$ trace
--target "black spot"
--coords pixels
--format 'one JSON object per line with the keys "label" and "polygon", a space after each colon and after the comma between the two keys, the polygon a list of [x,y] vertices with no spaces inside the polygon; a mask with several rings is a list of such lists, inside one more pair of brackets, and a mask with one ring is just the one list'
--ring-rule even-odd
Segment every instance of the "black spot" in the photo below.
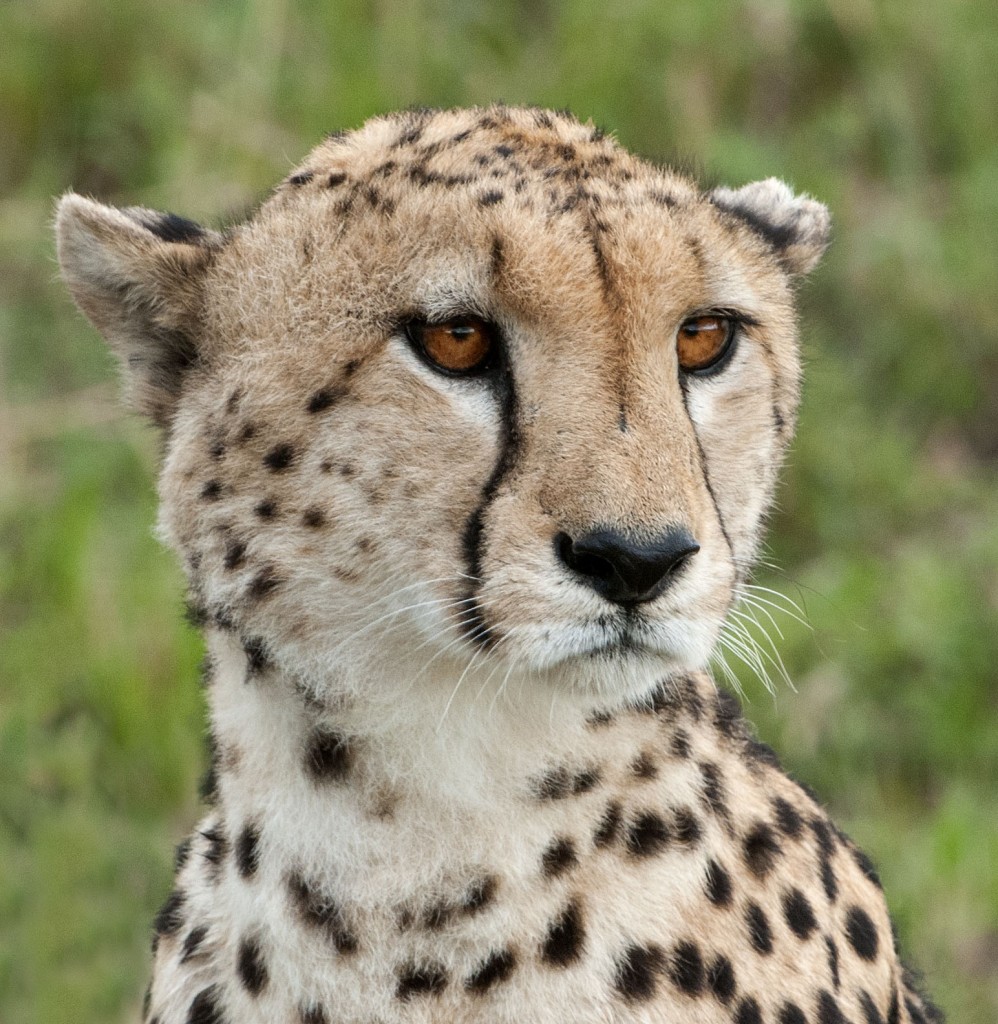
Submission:
{"label": "black spot", "polygon": [[186,622],[191,626],[198,629],[203,628],[209,623],[210,619],[209,613],[206,607],[198,601],[192,597],[188,599],[185,605],[184,617]]}
{"label": "black spot", "polygon": [[850,851],[856,863],[866,878],[878,888],[882,889],[882,884],[876,869],[869,857],[861,850],[857,847],[853,846]]}
{"label": "black spot", "polygon": [[539,779],[534,786],[534,791],[539,800],[557,800],[565,798],[571,793],[572,780],[566,768],[558,768],[552,770]]}
{"label": "black spot", "polygon": [[212,479],[205,483],[200,493],[200,497],[205,500],[212,501],[216,500],[220,497],[222,489],[222,484],[216,479]]}
{"label": "black spot", "polygon": [[741,708],[736,698],[725,690],[718,690],[717,695],[714,718],[714,724],[721,733],[731,738],[741,734],[742,728]]}
{"label": "black spot", "polygon": [[396,995],[399,1000],[406,1001],[414,996],[438,994],[446,987],[447,977],[442,965],[436,964],[427,964],[419,966],[409,964],[400,972]]}
{"label": "black spot", "polygon": [[239,567],[244,563],[247,545],[243,542],[239,541],[231,541],[228,545],[225,553],[223,563],[226,570],[233,570]]}
{"label": "black spot", "polygon": [[577,901],[573,900],[565,908],[557,920],[551,923],[542,947],[542,956],[545,962],[552,966],[565,967],[580,957],[585,941],[585,929],[580,907]]}
{"label": "black spot", "polygon": [[422,123],[418,123],[405,129],[398,137],[393,145],[396,148],[414,144],[422,137],[425,127]]}
{"label": "black spot", "polygon": [[772,414],[774,426],[778,434],[782,434],[785,428],[786,424],[785,418],[779,408],[774,404],[772,408]]}
{"label": "black spot", "polygon": [[719,817],[727,818],[729,814],[726,802],[726,797],[720,770],[717,765],[711,762],[703,762],[699,766],[703,781],[703,798],[708,808]]}
{"label": "black spot", "polygon": [[224,457],[226,450],[226,446],[224,442],[220,440],[215,440],[210,447],[209,454],[212,459],[217,461]]}
{"label": "black spot", "polygon": [[702,837],[702,831],[699,821],[689,808],[679,808],[675,813],[674,823],[675,833],[677,840],[687,846],[691,847],[696,845]]}
{"label": "black spot", "polygon": [[821,818],[812,818],[809,824],[816,838],[820,852],[823,857],[829,857],[834,853],[836,844],[834,836],[826,821]]}
{"label": "black spot", "polygon": [[239,976],[244,986],[251,995],[257,996],[267,984],[269,979],[266,963],[261,950],[259,940],[255,938],[244,938],[240,943],[237,956],[237,968]]}
{"label": "black spot", "polygon": [[803,828],[803,819],[797,811],[788,801],[781,797],[776,797],[773,802],[778,827],[786,835],[793,838],[797,838],[801,835]]}
{"label": "black spot", "polygon": [[778,1019],[778,1024],[807,1024],[807,1018],[801,1009],[795,1003],[785,1003],[780,1011]]}
{"label": "black spot", "polygon": [[313,733],[309,741],[305,756],[305,767],[312,778],[319,782],[338,781],[344,779],[350,770],[352,758],[349,742],[340,734],[323,728],[317,728]]}
{"label": "black spot", "polygon": [[846,922],[846,934],[850,943],[858,955],[865,960],[871,961],[876,958],[879,944],[879,937],[874,923],[868,914],[861,907],[853,906],[848,910]]}
{"label": "black spot", "polygon": [[311,507],[302,514],[302,524],[306,527],[312,529],[318,529],[325,525],[326,521],[326,516],[323,510],[317,507]]}
{"label": "black spot", "polygon": [[237,868],[241,876],[246,879],[250,878],[256,873],[259,863],[259,850],[260,828],[254,823],[247,823],[240,832],[236,842],[235,852]]}
{"label": "black spot", "polygon": [[835,902],[838,895],[838,885],[836,876],[833,868],[830,859],[823,857],[820,862],[820,869],[823,887],[827,897],[830,902]]}
{"label": "black spot", "polygon": [[625,951],[622,959],[617,962],[614,982],[616,990],[629,1002],[641,1002],[649,1000],[654,994],[657,984],[657,977],[665,970],[666,962],[663,952],[656,944],[645,947],[631,945]]}
{"label": "black spot", "polygon": [[210,986],[199,993],[193,1000],[189,1009],[186,1024],[224,1024],[225,1019],[220,1002],[220,994],[217,986]]}
{"label": "black spot", "polygon": [[490,190],[478,196],[478,204],[483,207],[495,205],[501,202],[504,198],[503,192],[499,190]]}
{"label": "black spot", "polygon": [[671,837],[669,829],[665,822],[660,815],[654,812],[644,812],[635,819],[627,830],[626,843],[628,850],[633,856],[644,857],[653,855],[659,852],[669,844]]}
{"label": "black spot", "polygon": [[201,225],[172,213],[151,213],[140,217],[141,223],[151,232],[163,241],[174,243],[198,243],[202,241],[206,234],[205,230]]}
{"label": "black spot", "polygon": [[593,839],[594,845],[598,847],[605,847],[611,845],[616,839],[620,829],[622,818],[622,812],[621,805],[615,801],[611,801],[608,805],[594,832]]}
{"label": "black spot", "polygon": [[670,978],[675,986],[688,995],[700,995],[703,989],[704,977],[704,967],[701,954],[697,945],[689,941],[682,941],[674,948],[669,958],[668,971]]}
{"label": "black spot", "polygon": [[643,751],[632,762],[630,768],[632,774],[638,778],[645,779],[653,779],[657,777],[658,772],[658,768],[652,755],[648,751]]}
{"label": "black spot", "polygon": [[579,795],[591,791],[601,780],[602,774],[599,768],[591,767],[579,772],[574,776],[571,788],[573,795]]}
{"label": "black spot", "polygon": [[262,637],[241,637],[241,645],[246,659],[249,676],[257,676],[269,668],[270,662],[265,643]]}
{"label": "black spot", "polygon": [[272,499],[265,499],[257,504],[254,509],[255,514],[260,518],[265,520],[269,520],[274,518],[277,512],[277,507],[276,502]]}
{"label": "black spot", "polygon": [[329,174],[326,180],[326,187],[331,188],[337,187],[347,180],[347,174],[341,171],[337,171]]}
{"label": "black spot", "polygon": [[685,759],[689,757],[691,752],[691,746],[689,733],[683,729],[677,729],[670,739],[670,749],[673,755],[679,758]]}
{"label": "black spot", "polygon": [[446,901],[440,901],[429,906],[422,915],[422,925],[429,930],[439,930],[449,923],[459,911],[461,907],[454,903]]}
{"label": "black spot", "polygon": [[489,905],[494,899],[498,886],[498,880],[493,876],[486,876],[474,883],[470,888],[461,903],[460,908],[465,914],[472,915]]}
{"label": "black spot", "polygon": [[746,863],[754,875],[759,878],[765,877],[771,870],[777,857],[781,852],[781,847],[771,827],[763,822],[758,822],[744,839],[743,850]]}
{"label": "black spot", "polygon": [[241,442],[245,442],[250,440],[258,433],[258,428],[256,424],[252,422],[247,422],[242,428],[238,436],[238,440]]}
{"label": "black spot", "polygon": [[648,198],[654,203],[668,208],[672,208],[676,206],[677,202],[676,198],[670,194],[656,189],[651,189],[647,194]]}
{"label": "black spot", "polygon": [[828,992],[823,990],[819,995],[818,1004],[818,1024],[848,1024],[847,1021],[834,997]]}
{"label": "black spot", "polygon": [[491,246],[491,258],[490,262],[491,270],[491,274],[494,279],[500,278],[502,274],[505,262],[505,252],[502,239],[497,235],[492,237]]}
{"label": "black spot", "polygon": [[307,411],[311,414],[316,414],[326,410],[333,405],[346,394],[346,390],[342,388],[328,387],[316,391],[310,398],[307,404]]}
{"label": "black spot", "polygon": [[[457,914],[461,913],[470,916],[476,913],[494,900],[498,883],[494,876],[487,875],[474,883],[459,903],[448,902],[443,900],[430,906],[423,915],[423,927],[435,931],[445,926]],[[411,922],[410,911],[403,911],[408,920],[404,927],[408,927]]]}
{"label": "black spot", "polygon": [[805,895],[799,889],[795,888],[783,894],[783,909],[785,918],[790,928],[796,936],[803,940],[808,939],[818,925],[810,903]]}
{"label": "black spot", "polygon": [[[905,997],[905,1004],[912,1016],[914,1024],[943,1024],[944,1020],[942,1012],[928,999],[923,990],[921,976],[902,962],[902,981],[906,991],[912,998]],[[892,1005],[887,1024],[897,1024],[898,1006]],[[894,997],[894,1003],[898,1002],[896,991]],[[914,1000],[916,996],[918,1000],[918,1006]]]}
{"label": "black spot", "polygon": [[860,1004],[863,1011],[865,1024],[885,1024],[884,1018],[879,1011],[868,992],[862,990],[860,994]]}
{"label": "black spot", "polygon": [[713,995],[723,1004],[727,1004],[734,996],[736,989],[736,982],[733,967],[729,959],[723,956],[718,956],[709,965],[706,972],[706,983]]}
{"label": "black spot", "polygon": [[734,1018],[734,1024],[763,1024],[763,1020],[760,1008],[757,1000],[753,997],[742,999],[737,1008]]}
{"label": "black spot", "polygon": [[201,800],[209,804],[214,804],[218,796],[218,780],[220,761],[220,754],[217,741],[213,732],[209,731],[207,738],[208,764],[199,784],[199,795]]}
{"label": "black spot", "polygon": [[826,936],[825,940],[828,964],[832,982],[835,989],[838,990],[840,986],[839,961],[839,954],[837,945],[834,940],[830,936]]}
{"label": "black spot", "polygon": [[708,863],[706,875],[706,889],[708,897],[715,906],[726,907],[730,905],[732,897],[732,885],[730,875],[716,860],[711,859]]}
{"label": "black spot", "polygon": [[247,596],[252,600],[262,600],[270,596],[280,585],[283,581],[273,566],[266,566],[257,573],[251,581],[247,590]]}
{"label": "black spot", "polygon": [[292,175],[288,180],[289,184],[297,187],[302,186],[312,181],[314,177],[314,171],[304,171]]}
{"label": "black spot", "polygon": [[771,953],[773,948],[772,933],[768,919],[760,906],[754,902],[750,902],[746,910],[746,921],[748,925],[750,941],[754,949],[761,954],[767,955]]}
{"label": "black spot", "polygon": [[327,1015],[323,1006],[317,1003],[300,1006],[298,1012],[299,1014],[300,1024],[329,1024]]}
{"label": "black spot", "polygon": [[516,966],[516,957],[513,951],[508,948],[498,952],[493,953],[464,981],[464,987],[469,991],[479,994],[483,994],[496,985],[508,979]]}
{"label": "black spot", "polygon": [[154,921],[154,931],[159,936],[168,936],[176,934],[183,923],[183,910],[186,899],[185,895],[182,891],[174,889],[168,896],[158,913]]}
{"label": "black spot", "polygon": [[223,863],[228,850],[228,841],[221,826],[217,824],[199,833],[207,841],[202,855],[210,866],[210,876],[213,882],[217,880],[218,873]]}
{"label": "black spot", "polygon": [[189,859],[193,839],[189,836],[183,839],[176,847],[174,857],[174,872],[177,873],[183,868]]}
{"label": "black spot", "polygon": [[578,863],[578,858],[573,841],[568,838],[562,837],[554,840],[543,853],[542,860],[542,871],[547,878],[554,878],[560,876]]}
{"label": "black spot", "polygon": [[745,742],[743,749],[745,755],[750,764],[762,764],[781,769],[781,765],[777,754],[770,746],[756,739],[749,737]]}
{"label": "black spot", "polygon": [[928,1024],[928,1021],[915,1001],[909,997],[905,997],[904,1003],[911,1020],[912,1024]]}
{"label": "black spot", "polygon": [[296,456],[296,452],[293,446],[287,443],[282,443],[273,447],[263,458],[263,462],[271,472],[282,472],[292,465]]}
{"label": "black spot", "polygon": [[192,929],[185,937],[182,944],[181,962],[186,962],[196,956],[203,942],[207,935],[208,930],[207,926],[201,925]]}
{"label": "black spot", "polygon": [[346,924],[339,906],[330,898],[320,893],[316,887],[310,884],[298,874],[292,874],[288,880],[289,889],[299,915],[305,923],[323,931],[341,955],[355,952],[358,945],[357,940]]}

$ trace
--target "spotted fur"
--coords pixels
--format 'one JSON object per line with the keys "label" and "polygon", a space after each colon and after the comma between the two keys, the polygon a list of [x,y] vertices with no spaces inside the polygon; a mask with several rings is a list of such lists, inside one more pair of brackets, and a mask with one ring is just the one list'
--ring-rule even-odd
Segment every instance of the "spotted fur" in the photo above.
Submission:
{"label": "spotted fur", "polygon": [[[329,137],[294,170],[248,222],[221,235],[173,216],[64,196],[57,223],[61,267],[76,300],[122,359],[129,400],[165,429],[160,534],[184,559],[194,620],[206,631],[213,756],[210,811],[178,853],[176,883],[157,920],[154,976],[143,1019],[161,1024],[483,1022],[662,1024],[910,1024],[939,1019],[900,966],[876,873],[808,793],[788,777],[703,670],[751,566],[799,399],[793,281],[816,265],[828,237],[825,207],[773,180],[714,192],[632,156],[596,128],[549,110],[498,108],[405,112]],[[605,597],[571,544],[597,530],[648,551],[664,537],[689,536],[680,571],[639,602]],[[462,378],[440,373],[412,343],[408,324],[460,315],[486,319],[499,339],[486,373]],[[706,310],[735,319],[739,337],[721,369],[706,377],[682,372],[674,343],[681,324]]]}

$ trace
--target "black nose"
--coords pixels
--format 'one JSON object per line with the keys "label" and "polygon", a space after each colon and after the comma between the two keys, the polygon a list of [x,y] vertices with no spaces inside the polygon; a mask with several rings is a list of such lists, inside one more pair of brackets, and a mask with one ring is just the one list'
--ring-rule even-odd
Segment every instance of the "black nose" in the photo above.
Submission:
{"label": "black nose", "polygon": [[685,528],[673,528],[649,543],[639,543],[614,530],[600,529],[574,539],[564,532],[558,533],[553,540],[557,557],[598,593],[609,601],[626,605],[649,601],[660,595],[683,566],[699,549],[699,545]]}

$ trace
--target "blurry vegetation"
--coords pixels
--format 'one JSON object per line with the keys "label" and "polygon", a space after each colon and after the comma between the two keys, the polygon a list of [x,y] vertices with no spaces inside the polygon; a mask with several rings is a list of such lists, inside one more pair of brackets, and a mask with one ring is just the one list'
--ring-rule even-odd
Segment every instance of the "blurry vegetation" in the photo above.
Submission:
{"label": "blurry vegetation", "polygon": [[807,380],[801,427],[773,523],[769,568],[758,579],[802,604],[811,629],[775,611],[784,640],[766,620],[799,692],[778,683],[775,700],[743,669],[749,712],[795,773],[817,786],[839,820],[878,861],[906,948],[955,1023],[998,1020],[998,308],[995,255],[998,219],[998,6],[988,0],[771,0],[679,5],[650,0],[327,2],[18,0],[0,5],[0,530],[0,1021],[46,1024],[134,1019],[146,972],[149,921],[168,888],[171,847],[193,820],[203,755],[198,637],[181,621],[181,574],[152,537],[157,442],[150,429],[119,413],[110,359],[57,282],[50,235],[51,197],[69,187],[123,204],[138,202],[217,222],[242,215],[326,130],[357,125],[370,114],[405,105],[521,101],[574,109],[649,157],[695,164],[710,178],[735,183],[775,174],[829,202],[837,236],[826,263],[802,292]]}

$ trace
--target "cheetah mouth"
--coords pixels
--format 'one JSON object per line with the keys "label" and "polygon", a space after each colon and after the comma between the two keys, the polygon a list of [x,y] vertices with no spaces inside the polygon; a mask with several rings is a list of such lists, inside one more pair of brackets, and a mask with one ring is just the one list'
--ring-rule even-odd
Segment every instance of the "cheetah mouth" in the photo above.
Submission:
{"label": "cheetah mouth", "polygon": [[699,646],[673,625],[655,623],[636,610],[626,609],[617,615],[604,616],[566,631],[564,639],[575,648],[565,660],[588,663],[624,665],[629,662],[653,660],[661,664],[689,666],[693,649]]}

